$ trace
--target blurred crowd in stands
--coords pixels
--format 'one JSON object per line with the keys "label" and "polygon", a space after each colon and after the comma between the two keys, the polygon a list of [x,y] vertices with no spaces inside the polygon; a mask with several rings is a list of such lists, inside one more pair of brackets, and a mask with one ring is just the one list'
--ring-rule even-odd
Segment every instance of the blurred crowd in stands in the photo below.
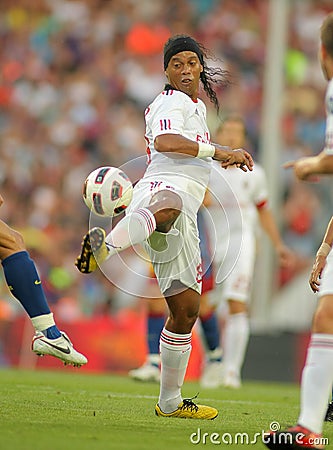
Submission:
{"label": "blurred crowd in stands", "polygon": [[[164,86],[163,59],[163,44],[171,34],[188,33],[199,40],[220,59],[213,64],[220,64],[230,72],[232,84],[218,94],[221,104],[221,118],[228,113],[239,113],[244,117],[248,130],[248,149],[258,158],[266,45],[268,29],[268,0],[18,0],[0,0],[0,155],[0,191],[5,200],[1,210],[1,218],[24,233],[27,245],[38,266],[49,300],[59,319],[74,320],[81,315],[112,313],[117,291],[101,274],[82,276],[75,268],[74,261],[80,247],[80,242],[89,225],[89,213],[81,198],[82,184],[88,173],[98,166],[107,165],[119,166],[145,154],[143,110]],[[324,15],[333,8],[330,0],[290,0],[288,48],[285,58],[285,90],[281,163],[301,156],[319,152],[323,145],[325,123],[324,100],[325,85],[317,59],[318,29]],[[283,200],[279,217],[285,240],[300,256],[300,261],[306,261],[313,256],[332,209],[332,191],[328,180],[316,185],[295,182],[291,173],[281,169],[281,189]],[[7,301],[10,296],[4,283],[0,285],[0,317],[10,315],[15,305]],[[219,121],[212,106],[207,101],[210,130],[215,131]],[[293,277],[285,274],[285,281]]]}

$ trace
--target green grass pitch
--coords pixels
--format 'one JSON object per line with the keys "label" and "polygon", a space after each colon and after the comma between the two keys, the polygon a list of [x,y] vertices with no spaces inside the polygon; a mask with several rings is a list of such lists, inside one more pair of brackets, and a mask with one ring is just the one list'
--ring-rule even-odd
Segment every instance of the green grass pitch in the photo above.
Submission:
{"label": "green grass pitch", "polygon": [[[222,389],[204,390],[195,382],[186,382],[183,388],[183,395],[188,398],[199,392],[197,402],[209,404],[219,409],[219,416],[213,421],[173,419],[155,417],[154,410],[159,388],[157,384],[135,382],[125,376],[80,374],[80,370],[58,371],[26,371],[10,369],[0,369],[0,450],[8,450],[137,450],[155,450],[203,448],[225,448],[229,449],[244,448],[265,449],[259,437],[255,443],[251,443],[256,433],[268,430],[271,422],[278,422],[283,427],[294,424],[299,411],[299,386],[292,384],[285,384],[258,382],[245,382],[243,388],[237,391]],[[328,441],[333,442],[333,423],[326,423],[324,431]],[[241,438],[237,433],[246,433],[248,441],[245,436]]]}

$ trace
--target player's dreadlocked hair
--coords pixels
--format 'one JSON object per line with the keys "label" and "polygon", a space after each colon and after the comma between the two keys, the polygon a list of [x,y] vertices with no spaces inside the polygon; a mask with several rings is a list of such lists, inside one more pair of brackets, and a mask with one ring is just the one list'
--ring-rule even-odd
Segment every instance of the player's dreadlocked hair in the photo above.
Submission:
{"label": "player's dreadlocked hair", "polygon": [[219,84],[226,87],[229,83],[228,75],[229,77],[229,72],[218,67],[209,67],[205,60],[210,57],[209,51],[201,44],[188,35],[177,35],[169,38],[164,47],[164,69],[166,69],[171,58],[176,54],[183,51],[192,51],[197,54],[201,64],[203,66],[203,70],[200,75],[200,79],[203,85],[204,90],[210,100],[216,108],[217,112],[219,112],[219,102],[215,91],[213,88],[213,84]]}

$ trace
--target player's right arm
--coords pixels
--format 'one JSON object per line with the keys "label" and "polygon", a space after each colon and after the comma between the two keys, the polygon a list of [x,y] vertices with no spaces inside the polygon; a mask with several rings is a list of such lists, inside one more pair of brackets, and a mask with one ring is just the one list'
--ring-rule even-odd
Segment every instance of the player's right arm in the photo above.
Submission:
{"label": "player's right arm", "polygon": [[218,144],[201,144],[191,140],[179,134],[161,134],[155,138],[154,145],[157,151],[165,153],[185,154],[190,156],[202,158],[211,157],[216,160],[221,162],[221,166],[224,168],[235,165],[239,168],[246,172],[248,170],[252,170],[253,166],[253,161],[251,155],[246,151],[242,149],[233,150],[228,147],[223,147]]}
{"label": "player's right arm", "polygon": [[327,116],[326,120],[325,141],[325,145],[323,150],[318,155],[309,157],[302,158],[296,161],[287,162],[284,166],[286,168],[293,168],[296,177],[302,180],[309,180],[310,182],[312,176],[324,174],[333,174],[333,80],[331,80],[328,87],[326,95],[326,110]]}
{"label": "player's right arm", "polygon": [[284,166],[284,168],[292,168],[297,178],[301,180],[306,180],[311,181],[311,177],[316,175],[325,174],[333,174],[333,154],[329,154],[324,150],[316,156],[302,158],[296,161],[287,162]]}
{"label": "player's right arm", "polygon": [[[188,137],[184,135],[184,125],[187,115],[191,113],[191,107],[187,106],[189,101],[185,94],[175,93],[171,93],[159,96],[146,116],[146,121],[150,128],[154,144],[154,148],[157,152],[166,153],[170,156],[180,154],[182,154],[202,159],[213,158],[221,162],[222,167],[226,168],[231,165],[235,165],[245,171],[252,170],[253,162],[251,155],[243,149],[232,150],[230,147],[224,147],[217,144],[210,144],[208,129],[203,128],[201,131],[201,137],[202,141],[192,139],[192,136]],[[195,135],[196,131],[192,133]]]}

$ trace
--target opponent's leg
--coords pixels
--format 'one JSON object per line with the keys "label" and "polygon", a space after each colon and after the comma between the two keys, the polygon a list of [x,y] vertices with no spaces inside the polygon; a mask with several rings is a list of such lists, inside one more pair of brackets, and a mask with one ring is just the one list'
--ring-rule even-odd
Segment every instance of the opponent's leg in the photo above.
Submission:
{"label": "opponent's leg", "polygon": [[29,316],[36,331],[32,346],[33,351],[39,354],[49,354],[57,357],[67,364],[73,364],[77,366],[88,363],[86,357],[76,351],[65,333],[60,332],[56,325],[45,296],[41,281],[34,263],[25,249],[24,241],[21,234],[7,226],[3,221],[0,221],[0,254],[6,282],[12,294],[21,304]]}

